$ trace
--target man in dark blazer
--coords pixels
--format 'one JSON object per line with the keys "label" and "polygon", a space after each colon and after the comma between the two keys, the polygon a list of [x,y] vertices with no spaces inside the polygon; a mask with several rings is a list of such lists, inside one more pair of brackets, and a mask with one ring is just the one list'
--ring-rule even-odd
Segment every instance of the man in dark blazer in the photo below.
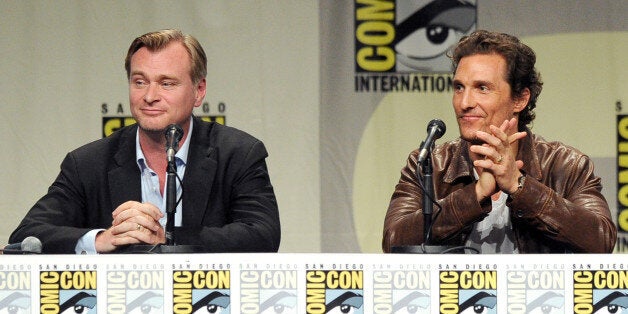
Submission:
{"label": "man in dark blazer", "polygon": [[178,192],[181,202],[178,206],[174,233],[175,245],[194,245],[200,247],[202,252],[277,252],[280,241],[280,225],[277,204],[265,161],[268,154],[262,142],[242,131],[215,123],[206,122],[192,116],[193,108],[201,105],[206,91],[206,55],[197,40],[176,30],[164,30],[145,34],[135,39],[129,49],[125,64],[128,76],[131,111],[138,124],[120,129],[108,137],[83,146],[69,153],[61,164],[61,172],[46,194],[31,209],[10,237],[9,243],[18,243],[28,236],[34,236],[42,240],[42,253],[96,253],[119,252],[131,245],[157,245],[165,243],[165,192],[167,163],[165,131],[170,124],[181,125],[183,132],[176,158],[181,183]]}

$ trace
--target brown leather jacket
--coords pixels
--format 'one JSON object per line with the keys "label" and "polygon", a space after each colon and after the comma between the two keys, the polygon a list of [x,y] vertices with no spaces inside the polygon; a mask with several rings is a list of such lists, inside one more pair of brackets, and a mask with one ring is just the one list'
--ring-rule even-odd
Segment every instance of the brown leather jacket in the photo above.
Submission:
{"label": "brown leather jacket", "polygon": [[[517,159],[525,162],[522,171],[527,176],[523,187],[516,197],[507,201],[515,234],[515,241],[520,253],[563,253],[567,252],[582,253],[612,253],[616,241],[617,231],[611,217],[607,202],[601,193],[601,179],[593,174],[594,167],[592,161],[585,155],[573,148],[557,142],[549,142],[527,130],[528,136],[521,140]],[[468,153],[469,142],[458,139],[435,147],[432,155],[434,189],[435,197],[443,212],[434,204],[433,224],[430,244],[459,246],[464,245],[474,223],[483,219],[491,210],[490,197],[487,202],[477,203],[472,166]],[[394,191],[384,222],[383,251],[390,252],[393,246],[417,245],[424,242],[422,203],[422,195],[416,174],[418,149],[410,154],[406,165],[401,171],[401,177]]]}

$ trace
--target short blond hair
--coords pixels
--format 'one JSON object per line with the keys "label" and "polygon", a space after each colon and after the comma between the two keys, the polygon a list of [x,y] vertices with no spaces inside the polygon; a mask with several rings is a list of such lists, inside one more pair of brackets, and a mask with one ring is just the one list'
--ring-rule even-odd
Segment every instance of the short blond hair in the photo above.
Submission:
{"label": "short blond hair", "polygon": [[181,42],[190,56],[191,64],[191,71],[190,75],[192,80],[195,84],[199,82],[207,76],[207,57],[202,47],[196,38],[181,31],[176,29],[166,29],[161,31],[149,32],[134,39],[129,48],[125,61],[125,67],[127,74],[127,79],[130,79],[130,64],[133,54],[143,47],[145,47],[150,51],[158,51],[162,49],[172,42]]}

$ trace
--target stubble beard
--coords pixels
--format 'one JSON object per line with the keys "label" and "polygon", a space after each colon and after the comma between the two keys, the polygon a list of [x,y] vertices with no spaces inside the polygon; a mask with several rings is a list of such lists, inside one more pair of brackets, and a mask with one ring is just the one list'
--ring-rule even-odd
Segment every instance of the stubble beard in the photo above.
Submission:
{"label": "stubble beard", "polygon": [[459,125],[459,129],[460,137],[464,140],[468,142],[472,145],[481,145],[485,142],[476,137],[476,131],[471,129],[472,128],[466,128],[462,126]]}
{"label": "stubble beard", "polygon": [[149,137],[152,138],[159,140],[160,138],[164,136],[166,128],[160,128],[152,127],[145,125],[145,124],[138,121],[138,125],[140,130]]}

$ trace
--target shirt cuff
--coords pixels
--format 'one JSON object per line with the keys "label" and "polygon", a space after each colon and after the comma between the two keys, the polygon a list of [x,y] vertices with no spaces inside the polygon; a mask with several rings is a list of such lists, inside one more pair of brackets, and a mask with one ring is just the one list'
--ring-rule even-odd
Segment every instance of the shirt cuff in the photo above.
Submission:
{"label": "shirt cuff", "polygon": [[98,254],[96,250],[95,244],[96,236],[97,234],[106,229],[95,229],[88,232],[78,240],[77,244],[75,247],[75,254]]}

